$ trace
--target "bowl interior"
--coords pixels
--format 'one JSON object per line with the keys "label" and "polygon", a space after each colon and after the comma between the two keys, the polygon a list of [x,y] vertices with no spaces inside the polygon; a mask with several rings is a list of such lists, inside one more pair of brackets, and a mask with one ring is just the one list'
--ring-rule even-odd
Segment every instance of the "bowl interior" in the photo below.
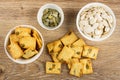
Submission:
{"label": "bowl interior", "polygon": [[[101,41],[107,39],[109,37],[110,37],[114,30],[116,26],[116,18],[112,10],[107,6],[105,4],[99,3],[95,2],[97,3],[90,3],[86,5],[79,11],[77,15],[76,22],[77,28],[82,35],[84,37],[89,40],[94,41]],[[98,39],[96,39],[86,36],[81,30],[79,24],[80,15],[84,10],[88,8],[89,9],[91,7],[97,7],[95,6],[100,6],[104,8],[107,12],[109,12],[113,18],[113,26],[110,31],[107,35]]]}
{"label": "bowl interior", "polygon": [[[38,22],[41,26],[42,27],[45,29],[50,30],[54,30],[60,27],[62,24],[64,20],[64,15],[63,11],[58,5],[54,4],[46,4],[44,5],[40,8],[38,12],[37,17]],[[48,8],[55,9],[59,12],[61,16],[61,20],[58,26],[54,27],[48,27],[44,25],[42,21],[43,11]]]}
{"label": "bowl interior", "polygon": [[15,28],[20,27],[18,26],[17,26],[10,30],[7,35],[5,39],[4,46],[5,52],[10,59],[15,62],[21,64],[25,64],[30,63],[36,60],[42,53],[44,46],[44,41],[42,36],[40,32],[34,27],[30,25],[19,25],[22,27],[26,27],[36,30],[40,36],[42,40],[42,46],[38,53],[36,55],[29,59],[23,59],[19,58],[21,59],[16,59],[12,58],[12,57],[7,49],[7,45],[9,44],[9,36],[14,32]]}

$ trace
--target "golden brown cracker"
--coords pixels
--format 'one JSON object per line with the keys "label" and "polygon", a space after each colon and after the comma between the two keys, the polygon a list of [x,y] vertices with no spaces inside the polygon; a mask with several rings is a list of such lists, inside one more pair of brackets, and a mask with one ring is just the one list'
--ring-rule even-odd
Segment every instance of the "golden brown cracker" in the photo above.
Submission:
{"label": "golden brown cracker", "polygon": [[15,29],[15,33],[19,39],[20,38],[27,36],[32,36],[30,35],[31,33],[31,29],[30,28],[22,27],[18,27]]}
{"label": "golden brown cracker", "polygon": [[70,74],[78,77],[82,76],[83,72],[82,74],[83,68],[83,67],[82,63],[76,62],[73,64],[72,64],[70,72]]}
{"label": "golden brown cracker", "polygon": [[92,64],[91,59],[86,59],[88,58],[84,59],[80,59],[80,63],[84,64],[83,65],[83,74],[89,74],[93,73]]}
{"label": "golden brown cracker", "polygon": [[54,53],[57,52],[61,51],[63,47],[63,46],[60,40],[55,40],[57,41],[54,41],[50,43],[47,44],[47,46],[49,53],[54,52]]}
{"label": "golden brown cracker", "polygon": [[13,42],[9,45],[8,46],[8,50],[13,58],[16,59],[20,58],[24,53],[23,52],[21,48],[19,47],[18,43]]}
{"label": "golden brown cracker", "polygon": [[19,43],[21,47],[26,49],[31,48],[29,49],[35,50],[36,48],[36,39],[33,37],[24,37],[20,39],[19,42]]}
{"label": "golden brown cracker", "polygon": [[32,57],[38,53],[38,51],[36,50],[28,49],[24,51],[24,55],[22,56],[23,58],[28,59]]}
{"label": "golden brown cracker", "polygon": [[48,62],[46,62],[46,73],[55,74],[60,74],[61,72],[61,63]]}
{"label": "golden brown cracker", "polygon": [[19,39],[15,34],[11,34],[10,36],[10,40],[11,44],[13,42],[18,42],[19,40]]}
{"label": "golden brown cracker", "polygon": [[42,41],[39,35],[36,30],[32,30],[33,32],[33,38],[34,36],[37,41],[38,47],[41,48],[42,46]]}
{"label": "golden brown cracker", "polygon": [[78,38],[74,33],[75,32],[70,32],[68,33],[60,39],[64,45],[69,45],[76,41]]}
{"label": "golden brown cracker", "polygon": [[60,53],[59,52],[58,59],[61,61],[62,60],[66,62],[67,62],[71,59],[74,54],[74,51],[70,48],[66,46],[64,46]]}
{"label": "golden brown cracker", "polygon": [[100,50],[96,47],[88,46],[84,46],[84,48],[82,56],[84,57],[93,58],[91,59],[96,59],[97,58],[98,50]]}

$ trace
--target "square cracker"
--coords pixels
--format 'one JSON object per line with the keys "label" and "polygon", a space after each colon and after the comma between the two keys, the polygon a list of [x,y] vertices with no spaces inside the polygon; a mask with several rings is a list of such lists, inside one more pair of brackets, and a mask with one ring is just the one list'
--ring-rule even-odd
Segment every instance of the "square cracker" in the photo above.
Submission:
{"label": "square cracker", "polygon": [[86,46],[86,44],[83,39],[79,39],[72,44],[74,46],[78,46],[83,47],[85,44]]}
{"label": "square cracker", "polygon": [[84,46],[84,48],[82,56],[84,57],[93,58],[91,59],[96,59],[97,57],[98,51],[99,49],[95,47],[89,46]]}
{"label": "square cracker", "polygon": [[[15,29],[15,33],[18,33],[19,34],[19,33],[25,32],[30,34],[31,33],[31,29],[30,28],[26,28],[26,27],[18,27]],[[18,32],[20,32],[18,33]]]}
{"label": "square cracker", "polygon": [[33,37],[37,40],[38,47],[41,48],[42,46],[42,41],[37,31],[35,30],[31,30],[33,31],[33,35],[32,33]]}
{"label": "square cracker", "polygon": [[64,61],[67,62],[71,59],[74,54],[74,52],[70,47],[64,46],[61,52],[59,53],[58,58],[60,61]]}
{"label": "square cracker", "polygon": [[64,45],[69,45],[76,41],[78,38],[73,32],[70,32],[68,33],[60,39]]}
{"label": "square cracker", "polygon": [[19,40],[19,39],[15,34],[11,34],[10,37],[10,43],[14,42],[18,42]]}
{"label": "square cracker", "polygon": [[88,74],[93,73],[92,64],[91,59],[80,59],[80,63],[84,64],[83,65],[83,74]]}
{"label": "square cracker", "polygon": [[58,52],[54,52],[50,54],[52,58],[53,61],[55,62],[59,62],[58,58],[57,58],[59,53]]}
{"label": "square cracker", "polygon": [[20,58],[24,53],[23,52],[21,48],[19,47],[18,43],[13,42],[9,45],[8,46],[8,50],[13,58],[16,59]]}
{"label": "square cracker", "polygon": [[15,29],[15,33],[19,39],[20,38],[27,36],[31,36],[30,33],[31,33],[31,29],[30,28],[22,27],[18,27]]}
{"label": "square cracker", "polygon": [[30,58],[37,54],[38,52],[39,51],[35,50],[28,49],[24,51],[24,55],[22,57],[26,59]]}
{"label": "square cracker", "polygon": [[72,64],[70,72],[70,74],[78,77],[82,76],[82,73],[83,67],[82,63],[76,62],[73,64]]}
{"label": "square cracker", "polygon": [[61,72],[61,63],[48,62],[46,62],[46,73],[53,74],[60,74]]}
{"label": "square cracker", "polygon": [[81,58],[82,53],[83,49],[83,47],[77,46],[72,46],[74,47],[70,47],[74,50],[74,54],[73,57],[80,58]]}
{"label": "square cracker", "polygon": [[62,50],[63,46],[60,40],[55,40],[57,41],[54,41],[50,43],[47,44],[47,46],[49,53],[54,52],[52,53],[58,52]]}
{"label": "square cracker", "polygon": [[71,58],[69,61],[68,63],[67,61],[67,65],[70,70],[72,65],[73,64],[77,62],[79,62],[79,59],[77,58]]}
{"label": "square cracker", "polygon": [[21,47],[26,49],[31,48],[29,49],[35,50],[36,48],[36,39],[33,37],[22,37],[24,38],[20,38],[19,43]]}

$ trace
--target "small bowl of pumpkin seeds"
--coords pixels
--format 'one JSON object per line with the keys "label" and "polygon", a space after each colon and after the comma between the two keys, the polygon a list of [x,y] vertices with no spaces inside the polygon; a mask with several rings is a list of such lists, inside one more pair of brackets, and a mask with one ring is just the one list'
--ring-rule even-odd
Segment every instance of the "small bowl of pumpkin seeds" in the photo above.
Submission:
{"label": "small bowl of pumpkin seeds", "polygon": [[37,16],[38,23],[41,24],[39,25],[45,29],[50,30],[54,30],[60,27],[62,24],[64,20],[64,14],[62,8],[55,4],[50,3],[43,5],[39,10]]}

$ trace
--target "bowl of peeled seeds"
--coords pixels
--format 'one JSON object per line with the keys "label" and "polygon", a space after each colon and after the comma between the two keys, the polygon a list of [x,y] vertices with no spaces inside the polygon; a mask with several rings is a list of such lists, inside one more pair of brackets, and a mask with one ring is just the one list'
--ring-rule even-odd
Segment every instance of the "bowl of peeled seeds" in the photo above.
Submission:
{"label": "bowl of peeled seeds", "polygon": [[37,16],[38,23],[41,24],[39,25],[45,29],[50,30],[54,30],[60,27],[62,24],[64,20],[64,15],[63,11],[58,5],[54,4],[51,4],[50,3],[43,5],[39,10]]}
{"label": "bowl of peeled seeds", "polygon": [[107,5],[100,3],[90,3],[86,5],[78,12],[76,20],[76,25],[78,30],[81,34],[84,37],[89,40],[94,41],[101,41],[106,39],[111,36],[116,26],[116,20],[115,16],[113,12]]}
{"label": "bowl of peeled seeds", "polygon": [[36,60],[42,53],[44,46],[44,41],[42,36],[40,32],[34,27],[30,25],[21,25],[17,26],[10,30],[7,35],[5,39],[4,46],[5,51],[8,57],[13,61],[20,64],[25,64],[30,63]]}

